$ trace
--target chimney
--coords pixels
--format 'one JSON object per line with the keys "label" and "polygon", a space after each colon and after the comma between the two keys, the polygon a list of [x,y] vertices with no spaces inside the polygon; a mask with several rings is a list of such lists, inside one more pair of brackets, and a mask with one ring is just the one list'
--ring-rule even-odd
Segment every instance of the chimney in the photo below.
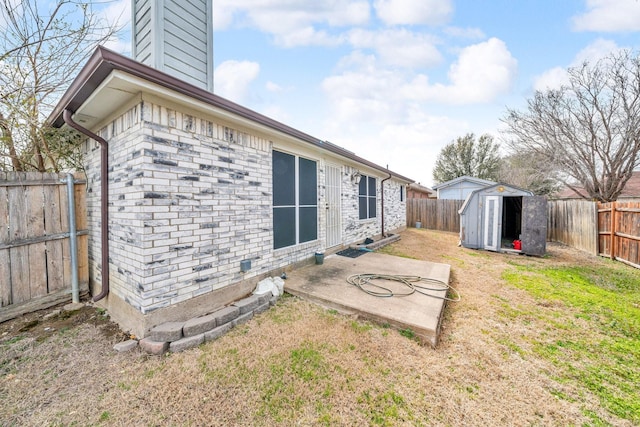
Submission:
{"label": "chimney", "polygon": [[132,50],[134,59],[213,93],[213,0],[132,0]]}

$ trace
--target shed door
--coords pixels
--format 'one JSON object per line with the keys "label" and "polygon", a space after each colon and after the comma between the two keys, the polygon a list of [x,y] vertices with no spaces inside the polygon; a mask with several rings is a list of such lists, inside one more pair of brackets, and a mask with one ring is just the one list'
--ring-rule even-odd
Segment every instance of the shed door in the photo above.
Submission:
{"label": "shed door", "polygon": [[485,196],[484,229],[484,249],[488,250],[497,251],[499,246],[498,242],[499,218],[499,202],[500,198],[497,196]]}
{"label": "shed door", "polygon": [[527,196],[523,197],[522,218],[522,252],[529,255],[544,256],[546,249],[547,225],[547,199],[543,196]]}
{"label": "shed door", "polygon": [[339,167],[327,165],[326,170],[325,182],[326,186],[326,247],[329,248],[337,245],[342,242],[341,233],[341,211],[340,206],[341,184],[341,171]]}

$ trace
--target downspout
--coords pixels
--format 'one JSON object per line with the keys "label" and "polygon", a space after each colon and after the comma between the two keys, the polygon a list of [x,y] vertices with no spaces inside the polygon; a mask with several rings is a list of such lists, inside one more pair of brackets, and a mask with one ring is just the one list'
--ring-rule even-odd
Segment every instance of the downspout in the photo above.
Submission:
{"label": "downspout", "polygon": [[108,223],[109,219],[108,210],[108,197],[109,193],[108,180],[108,144],[106,140],[73,121],[72,116],[73,112],[66,108],[63,112],[63,118],[65,123],[76,130],[99,143],[101,148],[100,181],[101,179],[101,251],[102,275],[101,292],[92,298],[94,302],[101,300],[109,294],[109,256]]}
{"label": "downspout", "polygon": [[[382,210],[381,214],[381,218],[382,238],[383,238],[387,237],[385,231],[384,210],[384,182],[392,178],[392,176],[388,171],[389,175],[389,176],[381,181],[381,210]],[[388,169],[388,164],[387,166],[387,171]]]}
{"label": "downspout", "polygon": [[67,186],[68,208],[69,229],[69,233],[71,257],[72,287],[72,303],[76,304],[79,303],[78,263],[77,238],[76,216],[75,207],[75,199],[74,194],[75,190],[74,183],[74,176],[68,172],[66,180]]}

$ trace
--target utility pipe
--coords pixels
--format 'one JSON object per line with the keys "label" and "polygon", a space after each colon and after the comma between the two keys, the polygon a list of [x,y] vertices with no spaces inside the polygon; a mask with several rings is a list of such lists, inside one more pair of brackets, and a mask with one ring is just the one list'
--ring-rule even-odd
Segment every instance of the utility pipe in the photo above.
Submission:
{"label": "utility pipe", "polygon": [[388,172],[388,164],[387,166],[387,173],[389,173],[389,176],[381,181],[381,218],[382,238],[383,238],[387,237],[385,231],[384,210],[384,182],[392,178],[392,174]]}
{"label": "utility pipe", "polygon": [[92,298],[94,302],[101,300],[109,294],[109,252],[108,229],[109,216],[108,213],[108,197],[109,193],[108,180],[108,144],[106,140],[75,122],[72,118],[73,111],[65,109],[63,113],[64,122],[71,127],[76,130],[99,143],[101,148],[100,178],[101,182],[101,251],[102,275],[101,292]]}
{"label": "utility pipe", "polygon": [[71,260],[72,280],[72,303],[79,303],[78,267],[77,235],[75,203],[75,199],[74,195],[75,191],[74,184],[74,178],[72,174],[68,173],[66,178],[68,201],[68,215],[69,219],[70,241]]}

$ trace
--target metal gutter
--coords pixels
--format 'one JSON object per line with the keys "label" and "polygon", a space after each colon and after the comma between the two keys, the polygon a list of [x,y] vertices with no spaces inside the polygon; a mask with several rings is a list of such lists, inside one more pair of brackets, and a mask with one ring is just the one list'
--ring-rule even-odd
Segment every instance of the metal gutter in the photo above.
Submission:
{"label": "metal gutter", "polygon": [[101,151],[100,177],[101,183],[101,259],[102,265],[101,276],[101,292],[92,298],[94,302],[101,300],[109,294],[109,251],[108,228],[109,221],[108,208],[108,197],[109,193],[108,180],[108,144],[106,140],[75,122],[72,118],[73,112],[69,109],[64,109],[62,114],[64,122],[69,126],[90,138],[100,143]]}

